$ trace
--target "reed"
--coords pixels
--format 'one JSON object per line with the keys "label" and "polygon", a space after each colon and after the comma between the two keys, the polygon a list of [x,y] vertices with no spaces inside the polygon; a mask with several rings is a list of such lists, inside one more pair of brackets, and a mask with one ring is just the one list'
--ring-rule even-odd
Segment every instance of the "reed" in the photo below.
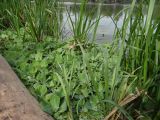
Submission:
{"label": "reed", "polygon": [[[117,38],[120,45],[120,50],[123,43],[123,47],[124,45],[122,56],[120,60],[120,63],[121,69],[129,73],[136,70],[137,71],[133,74],[138,77],[135,78],[137,78],[134,84],[139,88],[145,90],[148,94],[149,96],[153,96],[153,90],[155,93],[159,93],[159,91],[155,85],[156,83],[157,85],[157,78],[154,77],[158,75],[160,71],[160,70],[158,66],[160,57],[159,56],[159,44],[158,44],[160,32],[159,31],[159,19],[155,20],[153,17],[154,10],[156,3],[155,5],[156,0],[150,0],[147,4],[148,9],[148,13],[146,17],[143,14],[143,3],[146,1],[141,1],[142,3],[137,5],[136,8],[137,12],[133,15],[126,15],[122,28],[117,28],[116,36],[115,40],[117,40]],[[143,99],[144,101],[140,104],[146,103],[150,101],[149,98],[144,97]],[[154,99],[159,99],[159,96],[156,95]],[[125,25],[128,20],[128,24],[127,26]],[[115,41],[115,45],[117,45],[117,41]]]}
{"label": "reed", "polygon": [[61,20],[62,22],[60,11],[59,9],[60,5],[57,1],[58,0],[44,0],[38,1],[36,0],[33,2],[27,0],[26,3],[29,3],[25,5],[26,17],[27,21],[26,21],[28,29],[29,29],[28,31],[32,36],[34,38],[38,41],[43,41],[44,37],[48,35],[54,37],[56,39],[60,39],[61,33]]}
{"label": "reed", "polygon": [[[98,25],[100,20],[101,4],[102,3],[99,3],[98,8],[93,8],[89,14],[85,14],[87,9],[86,9],[88,1],[89,0],[83,0],[81,3],[79,11],[80,11],[77,15],[76,13],[74,20],[71,16],[69,12],[69,10],[67,10],[68,12],[69,21],[71,25],[71,29],[72,29],[74,41],[83,42],[87,42],[88,40],[88,35],[89,33],[93,34],[92,41],[95,41],[96,33]],[[90,17],[93,13],[95,14],[96,13],[97,18],[93,21],[91,17]],[[75,3],[76,5],[76,0]]]}

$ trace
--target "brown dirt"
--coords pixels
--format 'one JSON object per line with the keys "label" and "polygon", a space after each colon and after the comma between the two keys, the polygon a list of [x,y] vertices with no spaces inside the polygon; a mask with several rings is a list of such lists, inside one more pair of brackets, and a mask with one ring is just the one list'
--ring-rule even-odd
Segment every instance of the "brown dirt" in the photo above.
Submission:
{"label": "brown dirt", "polygon": [[40,107],[36,100],[35,101],[34,97],[30,95],[30,94],[22,83],[2,56],[0,56],[0,120],[53,120],[50,116],[43,112]]}

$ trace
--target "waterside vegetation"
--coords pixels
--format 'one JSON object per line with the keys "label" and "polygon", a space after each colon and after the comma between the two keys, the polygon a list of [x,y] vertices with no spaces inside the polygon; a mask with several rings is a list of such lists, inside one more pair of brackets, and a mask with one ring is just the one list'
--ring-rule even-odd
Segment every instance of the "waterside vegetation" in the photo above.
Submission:
{"label": "waterside vegetation", "polygon": [[[87,0],[83,0],[81,4],[79,13],[75,15],[75,19],[68,13],[68,20],[73,33],[74,34],[65,40],[63,39],[63,26],[61,8],[64,5],[56,0],[34,0],[34,2],[29,0],[8,0],[0,0],[0,52],[8,61],[22,81],[39,102],[43,110],[53,116],[54,119],[61,120],[131,120],[160,120],[160,34],[160,18],[153,19],[153,16],[156,0],[143,0],[136,6],[136,0],[133,0],[131,5],[113,17],[111,17],[115,26],[115,32],[111,43],[99,44],[96,43],[96,33],[99,22],[101,18],[99,14],[101,11],[101,2],[96,10],[94,8],[90,14],[96,12],[96,19],[91,21],[90,15],[83,15],[86,10]],[[116,20],[122,12],[125,12],[125,16],[121,27],[118,27]],[[147,16],[143,16],[143,3],[146,2],[148,10]],[[88,38],[88,34],[92,31],[92,38]],[[138,11],[133,14],[134,10]]]}

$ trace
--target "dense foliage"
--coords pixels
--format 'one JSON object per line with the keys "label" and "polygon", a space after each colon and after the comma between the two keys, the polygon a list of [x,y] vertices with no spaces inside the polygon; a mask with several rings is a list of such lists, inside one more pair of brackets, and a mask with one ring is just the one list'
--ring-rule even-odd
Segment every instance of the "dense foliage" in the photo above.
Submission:
{"label": "dense foliage", "polygon": [[[135,6],[135,0],[129,8],[123,11],[127,14],[124,19],[122,28],[118,28],[115,21],[114,21],[116,28],[112,43],[98,44],[88,41],[87,35],[91,29],[94,31],[93,37],[93,41],[95,40],[96,30],[100,16],[92,23],[89,16],[85,16],[84,13],[87,2],[84,0],[80,7],[80,12],[77,16],[77,21],[73,21],[69,14],[69,18],[73,32],[73,36],[67,41],[61,41],[61,21],[60,4],[53,0],[41,0],[39,3],[37,0],[33,3],[27,0],[17,0],[19,4],[14,0],[10,0],[8,5],[6,0],[0,2],[2,10],[0,12],[0,28],[0,52],[7,60],[29,90],[37,99],[44,110],[56,119],[61,120],[67,119],[68,120],[99,120],[104,119],[123,120],[127,119],[131,120],[135,119],[146,120],[160,120],[160,65],[160,19],[151,19],[154,11],[155,0],[151,0],[148,4],[148,15],[146,19],[143,15],[142,3],[136,6],[137,13],[134,17],[132,13],[133,13]],[[97,14],[100,12],[100,7],[97,12]],[[117,16],[111,19],[116,19]]]}

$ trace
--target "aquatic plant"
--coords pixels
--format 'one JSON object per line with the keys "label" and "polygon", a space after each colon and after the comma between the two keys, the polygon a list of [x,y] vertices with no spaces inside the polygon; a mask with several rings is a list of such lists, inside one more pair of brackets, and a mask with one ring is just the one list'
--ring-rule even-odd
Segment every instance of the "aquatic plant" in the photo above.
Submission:
{"label": "aquatic plant", "polygon": [[[68,12],[69,21],[71,25],[71,27],[73,34],[73,38],[75,42],[88,42],[88,35],[89,33],[93,34],[92,37],[93,35],[92,41],[95,41],[95,38],[98,25],[100,20],[101,4],[100,2],[97,9],[93,8],[87,13],[89,14],[85,14],[87,10],[87,6],[88,0],[83,0],[81,3],[80,8],[77,10],[81,11],[79,13],[75,13],[75,17],[74,19],[72,18],[70,12],[69,14],[69,10],[67,10]],[[96,14],[97,18],[94,20],[92,20],[91,16],[93,15],[91,14]],[[78,8],[73,8],[76,9]],[[76,5],[76,2],[75,3]]]}
{"label": "aquatic plant", "polygon": [[[132,4],[121,12],[125,12],[125,15],[122,27],[120,29],[114,20],[119,14],[112,18],[116,28],[112,43],[98,44],[91,42],[96,40],[96,32],[100,17],[101,5],[99,5],[98,12],[96,13],[97,17],[94,22],[91,20],[90,15],[85,15],[87,1],[84,0],[80,6],[80,11],[78,15],[75,15],[75,21],[71,18],[71,14],[68,13],[69,18],[74,35],[72,41],[66,41],[64,42],[58,41],[61,37],[61,12],[58,8],[60,4],[56,1],[42,0],[40,1],[36,0],[33,2],[25,0],[23,11],[19,4],[23,3],[15,4],[14,0],[9,5],[5,1],[1,2],[1,7],[4,3],[5,10],[0,13],[1,16],[3,12],[8,13],[4,17],[10,21],[9,29],[3,30],[0,34],[0,53],[3,54],[26,86],[37,99],[44,110],[56,119],[62,120],[67,119],[71,120],[76,119],[84,119],[89,120],[94,119],[98,120],[105,119],[123,120],[127,119],[131,120],[140,118],[158,120],[159,118],[160,92],[159,81],[160,65],[159,67],[160,51],[159,41],[160,35],[160,19],[152,19],[155,4],[155,0],[150,0],[150,3],[147,2],[148,8],[148,12],[147,17],[144,17],[142,12],[143,4],[136,4],[136,0],[133,0]],[[92,41],[90,42],[87,36],[90,31],[93,31]],[[133,15],[134,10],[138,11]],[[2,21],[1,25],[5,26]]]}

